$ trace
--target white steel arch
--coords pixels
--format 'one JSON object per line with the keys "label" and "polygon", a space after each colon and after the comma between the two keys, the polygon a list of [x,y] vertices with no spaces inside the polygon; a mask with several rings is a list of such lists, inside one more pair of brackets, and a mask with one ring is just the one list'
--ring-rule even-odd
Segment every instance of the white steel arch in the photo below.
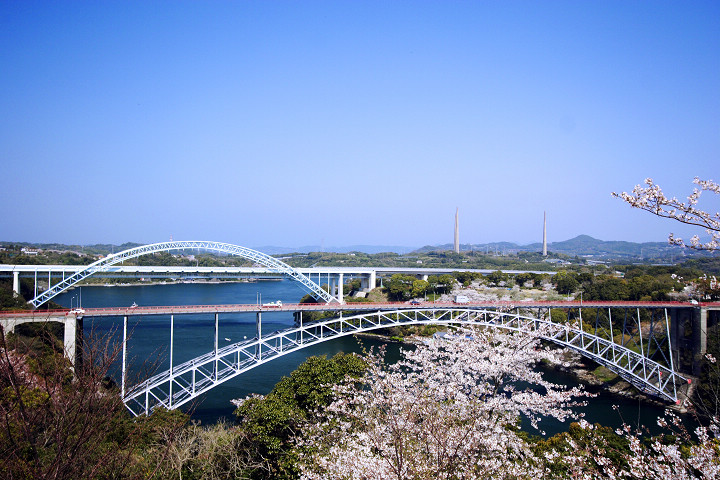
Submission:
{"label": "white steel arch", "polygon": [[328,303],[336,301],[336,299],[314,282],[282,261],[258,251],[236,245],[218,242],[206,241],[172,241],[146,245],[129,249],[106,257],[91,264],[43,292],[29,302],[36,308],[94,273],[106,271],[111,266],[129,259],[157,252],[188,249],[198,249],[214,251],[243,257],[274,270],[277,273],[287,275],[297,281],[312,294]]}
{"label": "white steel arch", "polygon": [[418,324],[465,324],[497,328],[520,332],[540,332],[542,338],[571,349],[604,365],[644,392],[678,403],[678,389],[689,382],[670,368],[631,349],[567,324],[557,324],[546,318],[535,318],[514,313],[483,309],[449,307],[445,308],[422,308],[406,310],[381,311],[331,319],[275,332],[214,350],[152,377],[130,389],[122,400],[133,415],[149,414],[155,407],[178,408],[216,386],[260,365],[305,347],[340,337],[382,328]]}

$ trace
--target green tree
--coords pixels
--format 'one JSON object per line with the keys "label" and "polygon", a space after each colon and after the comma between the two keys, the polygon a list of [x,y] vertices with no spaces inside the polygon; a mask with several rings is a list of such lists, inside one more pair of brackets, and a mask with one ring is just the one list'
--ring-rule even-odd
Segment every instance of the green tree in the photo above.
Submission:
{"label": "green tree", "polygon": [[383,283],[389,299],[393,301],[401,301],[408,300],[412,294],[413,282],[416,280],[414,276],[399,274],[395,274],[388,280]]}
{"label": "green tree", "polygon": [[346,295],[348,295],[361,289],[362,281],[358,278],[344,284],[344,288],[343,289]]}
{"label": "green tree", "polygon": [[553,278],[553,283],[558,293],[565,294],[569,294],[575,292],[579,288],[580,284],[577,277],[577,274],[563,270],[560,270]]}
{"label": "green tree", "polygon": [[498,285],[502,282],[506,282],[509,278],[509,276],[501,271],[502,270],[497,270],[495,271],[490,273],[487,277],[488,281],[493,284]]}
{"label": "green tree", "polygon": [[428,290],[429,282],[422,280],[414,280],[412,286],[412,297],[416,298],[424,296]]}
{"label": "green tree", "polygon": [[520,273],[515,276],[515,281],[518,286],[522,287],[528,282],[532,282],[533,284],[535,283],[535,279],[533,274],[531,273]]}
{"label": "green tree", "polygon": [[473,280],[478,277],[479,274],[473,272],[461,271],[453,272],[452,276],[465,287],[469,286],[472,281]]}
{"label": "green tree", "polygon": [[15,293],[12,289],[12,279],[2,279],[0,282],[0,310],[23,309],[29,309],[30,307],[23,297],[15,294]]}
{"label": "green tree", "polygon": [[584,298],[587,300],[626,300],[630,299],[630,290],[625,280],[610,276],[600,276],[595,278],[593,283],[584,287]]}
{"label": "green tree", "polygon": [[438,275],[432,275],[428,277],[428,291],[441,294],[450,292],[456,282],[455,278],[451,275],[447,274],[436,276]]}
{"label": "green tree", "polygon": [[628,285],[630,300],[649,300],[658,301],[667,299],[667,294],[672,290],[673,286],[669,278],[664,279],[648,275],[642,275],[625,281]]}
{"label": "green tree", "polygon": [[365,361],[357,355],[340,353],[329,359],[324,356],[314,356],[309,358],[287,377],[283,377],[268,395],[250,397],[241,402],[235,412],[240,427],[246,434],[244,448],[248,449],[258,465],[265,465],[252,471],[251,478],[257,479],[278,478],[286,479],[299,477],[299,473],[296,466],[300,451],[293,442],[294,437],[299,428],[307,422],[317,420],[323,409],[335,399],[332,387],[348,376],[359,377],[367,368]]}

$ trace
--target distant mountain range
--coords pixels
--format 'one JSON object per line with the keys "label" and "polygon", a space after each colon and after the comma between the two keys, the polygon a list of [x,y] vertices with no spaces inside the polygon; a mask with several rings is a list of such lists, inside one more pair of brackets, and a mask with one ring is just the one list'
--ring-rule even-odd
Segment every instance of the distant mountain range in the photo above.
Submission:
{"label": "distant mountain range", "polygon": [[[639,243],[623,241],[603,241],[587,235],[580,235],[571,239],[547,244],[550,253],[608,260],[637,260],[676,261],[686,257],[700,257],[717,256],[718,253],[701,252],[669,245],[665,242],[651,242]],[[423,247],[418,249],[413,247],[384,245],[354,245],[341,247],[312,245],[297,247],[264,246],[252,248],[271,255],[280,255],[293,253],[326,252],[342,253],[357,252],[372,254],[387,252],[402,254],[452,250],[453,244],[444,244]],[[135,243],[126,243],[117,246],[108,244],[87,245],[83,246],[78,245],[46,244],[19,242],[0,242],[0,247],[14,245],[45,249],[68,250],[87,253],[100,254],[115,253],[141,244]],[[525,245],[508,242],[494,242],[483,244],[461,244],[461,251],[469,251],[506,254],[525,252],[541,252],[542,244],[538,242]]]}
{"label": "distant mountain range", "polygon": [[[686,257],[709,256],[708,252],[701,252],[670,245],[665,242],[649,242],[639,243],[624,241],[607,241],[596,239],[587,235],[581,235],[568,240],[548,243],[548,249],[550,253],[608,260],[665,260],[669,261],[678,260]],[[392,252],[400,254],[413,253],[426,253],[434,251],[448,251],[453,249],[452,244],[426,246],[416,249],[410,247],[377,245],[357,245],[342,247],[322,247],[315,245],[292,248],[272,246],[257,247],[256,249],[268,254],[275,255],[293,253],[305,253],[322,251],[339,253],[360,252],[371,254],[386,252]],[[487,253],[511,254],[522,252],[541,252],[542,244],[538,242],[525,245],[521,245],[511,242],[495,242],[483,244],[461,244],[461,252],[473,251]]]}
{"label": "distant mountain range", "polygon": [[[639,243],[624,241],[603,241],[587,235],[580,235],[569,240],[548,243],[548,252],[572,256],[595,257],[606,259],[666,259],[696,256],[707,256],[711,254],[669,245],[665,242],[649,242]],[[520,245],[509,242],[497,242],[485,244],[461,244],[461,251],[496,252],[501,253],[538,252],[542,251],[542,244],[538,242],[526,245]],[[424,246],[416,252],[452,250],[453,244],[446,244],[437,246]]]}

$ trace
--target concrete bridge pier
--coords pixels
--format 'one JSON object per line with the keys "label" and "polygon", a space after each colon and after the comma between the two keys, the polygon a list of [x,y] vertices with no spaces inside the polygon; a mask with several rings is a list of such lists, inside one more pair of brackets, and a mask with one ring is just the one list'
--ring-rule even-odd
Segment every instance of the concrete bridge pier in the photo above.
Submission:
{"label": "concrete bridge pier", "polygon": [[671,354],[677,371],[685,373],[692,373],[692,342],[690,337],[686,333],[692,330],[693,313],[692,309],[686,308],[670,308],[670,324]]}
{"label": "concrete bridge pier", "polygon": [[[261,312],[256,312],[256,338],[261,341],[262,338],[262,319]],[[255,353],[256,359],[261,360],[261,351],[262,353],[260,342],[256,346],[256,351]],[[217,350],[216,353],[217,355]]]}
{"label": "concrete bridge pier", "polygon": [[14,296],[20,296],[20,292],[19,271],[13,271],[13,288]]}
{"label": "concrete bridge pier", "polygon": [[372,270],[367,276],[363,275],[361,279],[361,288],[364,292],[368,292],[376,288],[376,271]]}
{"label": "concrete bridge pier", "polygon": [[[697,324],[697,328],[698,332],[693,332],[694,336],[694,343],[699,360],[702,360],[708,349],[708,336],[710,336],[710,340],[715,342],[720,341],[720,331],[718,331],[718,324],[720,324],[720,308],[716,304],[712,306],[703,305],[701,308],[696,308]],[[700,373],[698,367],[698,374]]]}
{"label": "concrete bridge pier", "polygon": [[14,332],[15,328],[19,325],[27,323],[35,323],[58,322],[64,324],[63,346],[65,355],[73,366],[78,365],[82,362],[83,332],[83,316],[63,315],[61,316],[51,316],[16,318],[4,318],[0,320],[0,324],[4,335]]}
{"label": "concrete bridge pier", "polygon": [[329,281],[329,293],[338,300],[339,303],[344,303],[344,273],[338,273],[337,276],[333,275]]}
{"label": "concrete bridge pier", "polygon": [[339,275],[337,283],[337,290],[336,297],[341,304],[344,303],[344,275],[343,273],[339,273]]}
{"label": "concrete bridge pier", "polygon": [[83,334],[83,316],[76,317],[72,315],[68,315],[64,323],[64,339],[63,337],[65,355],[73,366],[77,367],[82,364]]}
{"label": "concrete bridge pier", "polygon": [[705,306],[686,308],[670,308],[671,317],[670,332],[673,360],[678,371],[696,376],[700,374],[705,354],[707,353],[708,341],[708,330],[720,321],[720,310]]}

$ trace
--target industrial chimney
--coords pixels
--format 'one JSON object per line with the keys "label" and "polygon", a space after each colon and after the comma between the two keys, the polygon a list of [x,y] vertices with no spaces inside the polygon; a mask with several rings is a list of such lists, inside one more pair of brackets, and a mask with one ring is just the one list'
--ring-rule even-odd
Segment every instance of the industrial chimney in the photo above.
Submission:
{"label": "industrial chimney", "polygon": [[456,208],[455,222],[454,237],[454,252],[456,253],[460,253],[459,234],[459,208]]}
{"label": "industrial chimney", "polygon": [[542,254],[543,256],[547,256],[547,238],[546,217],[546,212],[544,212],[543,233],[543,245]]}

